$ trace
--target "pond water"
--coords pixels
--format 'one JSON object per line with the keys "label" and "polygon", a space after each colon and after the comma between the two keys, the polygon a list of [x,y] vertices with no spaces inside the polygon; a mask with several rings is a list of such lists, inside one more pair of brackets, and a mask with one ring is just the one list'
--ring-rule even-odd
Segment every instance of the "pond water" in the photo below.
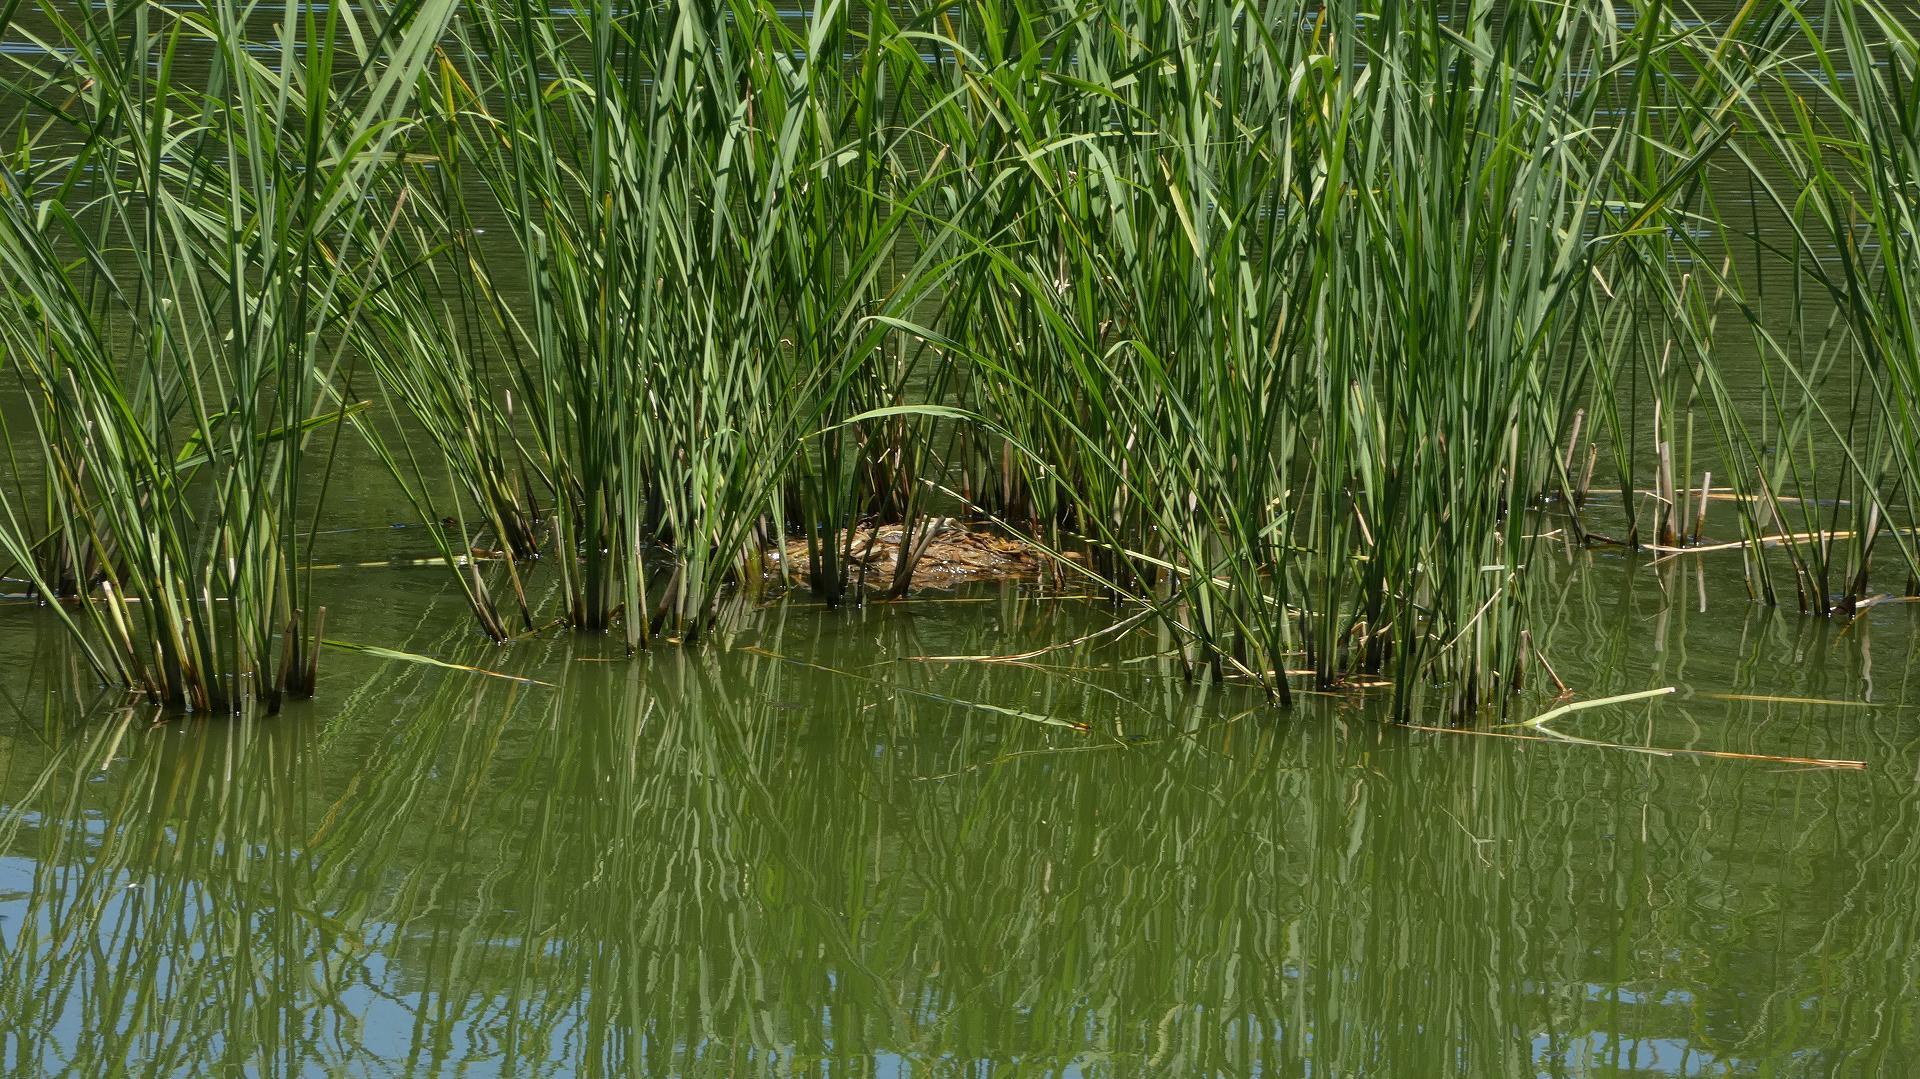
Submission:
{"label": "pond water", "polygon": [[[1384,725],[1362,697],[1308,698],[1290,715],[1239,689],[1196,687],[1099,639],[1015,663],[919,658],[1011,654],[1069,641],[1111,621],[1109,612],[1008,584],[841,612],[790,599],[747,619],[729,647],[626,657],[565,633],[480,649],[436,569],[365,569],[333,586],[335,636],[407,647],[543,684],[329,653],[319,700],[266,721],[154,721],[145,712],[68,703],[97,695],[41,611],[0,606],[0,1070],[13,1074],[1316,1075],[1904,1075],[1920,1058],[1920,700],[1915,605],[1887,605],[1846,626],[1764,611],[1725,589],[1738,567],[1697,574],[1706,554],[1659,566],[1605,552],[1556,555],[1554,668],[1585,697],[1673,686],[1675,694],[1567,716],[1552,726],[1598,746],[1485,723],[1472,733]],[[1845,759],[1865,768],[1822,767],[1780,758]]]}
{"label": "pond water", "polygon": [[[609,642],[557,632],[485,648],[441,569],[385,564],[430,553],[371,456],[349,439],[328,502],[317,591],[331,607],[327,635],[470,664],[510,678],[329,651],[318,697],[266,720],[166,720],[119,706],[66,649],[47,611],[0,601],[0,1074],[655,1075],[1901,1076],[1920,1073],[1920,604],[1892,603],[1842,623],[1750,604],[1733,550],[1655,563],[1612,550],[1551,554],[1552,669],[1584,699],[1673,687],[1672,694],[1567,715],[1543,732],[1486,721],[1467,731],[1391,726],[1364,695],[1304,696],[1290,713],[1243,689],[1184,684],[1143,636],[1069,644],[1114,621],[1096,602],[992,585],[845,612],[770,600],[720,646],[625,657]],[[1739,374],[1750,335],[1726,331],[1720,361]],[[1729,389],[1752,412],[1765,406],[1757,376]],[[1821,328],[1826,311],[1779,307],[1783,321]],[[1539,684],[1509,720],[1555,705]],[[32,459],[7,474],[31,490]]]}

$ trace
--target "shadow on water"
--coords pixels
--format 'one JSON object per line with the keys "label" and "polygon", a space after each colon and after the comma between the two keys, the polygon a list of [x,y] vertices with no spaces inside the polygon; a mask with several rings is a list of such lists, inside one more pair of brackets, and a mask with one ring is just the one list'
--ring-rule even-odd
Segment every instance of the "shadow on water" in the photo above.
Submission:
{"label": "shadow on water", "polygon": [[1688,565],[1603,564],[1569,577],[1554,663],[1586,696],[1676,684],[1674,697],[1586,713],[1567,730],[1628,745],[1862,759],[1864,772],[1384,727],[1362,705],[1329,700],[1284,718],[1238,690],[1197,691],[1087,644],[1016,664],[925,662],[905,657],[1011,651],[1075,637],[1096,618],[1009,590],[855,613],[775,606],[733,649],[616,659],[566,639],[485,654],[553,688],[342,659],[340,694],[271,722],[152,723],[133,712],[76,715],[57,659],[42,661],[0,728],[0,1066],[9,1072],[139,1073],[864,1074],[1893,1074],[1919,1054],[1920,740],[1911,614],[1891,610],[1844,627],[1769,615],[1725,596],[1702,605]]}

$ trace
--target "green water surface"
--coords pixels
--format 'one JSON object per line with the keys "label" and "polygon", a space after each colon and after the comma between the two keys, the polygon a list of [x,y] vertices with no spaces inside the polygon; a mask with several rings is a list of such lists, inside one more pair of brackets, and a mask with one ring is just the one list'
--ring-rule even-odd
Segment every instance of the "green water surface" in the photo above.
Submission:
{"label": "green water surface", "polygon": [[[330,635],[406,646],[545,683],[517,682],[344,653],[329,653],[319,700],[270,719],[165,721],[100,699],[41,611],[0,605],[0,1072],[31,1074],[334,1075],[1912,1075],[1920,1056],[1920,700],[1913,605],[1887,605],[1848,625],[1765,612],[1725,589],[1738,567],[1558,554],[1554,669],[1586,698],[1674,685],[1674,695],[1572,715],[1557,726],[1595,746],[1482,723],[1477,734],[1385,726],[1362,696],[1308,698],[1290,715],[1241,689],[1188,686],[1151,658],[1151,639],[1085,643],[1012,664],[914,658],[1016,653],[1070,640],[1112,621],[1111,611],[1009,585],[841,612],[794,600],[755,613],[728,647],[629,658],[558,632],[497,649],[478,647],[438,569],[362,569],[336,585]],[[1859,760],[1861,769],[1619,747]]]}

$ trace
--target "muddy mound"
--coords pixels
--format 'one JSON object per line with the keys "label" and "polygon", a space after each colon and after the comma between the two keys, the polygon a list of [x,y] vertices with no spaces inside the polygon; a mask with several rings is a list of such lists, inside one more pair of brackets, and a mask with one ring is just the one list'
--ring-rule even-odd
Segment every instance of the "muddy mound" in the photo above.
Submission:
{"label": "muddy mound", "polygon": [[[853,579],[873,591],[891,589],[903,542],[910,543],[908,555],[913,564],[910,589],[949,587],[964,583],[1037,577],[1042,569],[1044,557],[1023,544],[992,531],[947,517],[918,525],[909,540],[902,525],[894,524],[856,531],[847,552]],[[769,552],[775,571],[784,559],[794,580],[805,584],[808,577],[808,551],[805,539],[790,541],[782,550]]]}

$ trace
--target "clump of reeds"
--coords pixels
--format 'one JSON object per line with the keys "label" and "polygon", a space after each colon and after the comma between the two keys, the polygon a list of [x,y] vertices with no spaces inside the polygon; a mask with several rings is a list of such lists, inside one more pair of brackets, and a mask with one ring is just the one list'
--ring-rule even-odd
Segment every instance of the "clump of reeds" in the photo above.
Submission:
{"label": "clump of reeds", "polygon": [[1447,708],[1465,712],[1518,685],[1527,665],[1527,561],[1587,367],[1570,345],[1597,259],[1632,236],[1596,214],[1627,151],[1659,152],[1607,110],[1641,91],[1622,71],[1666,26],[1654,18],[1629,26],[1606,4],[1539,10],[1470,3],[1448,17],[1386,5],[1174,8],[1117,1],[1091,5],[1027,4],[1003,23],[1000,5],[969,7],[953,61],[970,108],[950,110],[946,140],[968,145],[964,231],[981,239],[980,268],[951,331],[976,364],[973,399],[1021,447],[1020,482],[971,484],[1055,546],[1083,542],[1111,585],[1155,606],[1197,669],[1259,681],[1284,698],[1292,667],[1325,686],[1392,679],[1404,710],[1436,683]]}
{"label": "clump of reeds", "polygon": [[[849,35],[845,13],[821,12],[801,41],[768,4],[676,5],[617,12],[602,4],[558,14],[533,4],[471,3],[446,72],[441,167],[475,177],[508,223],[515,250],[501,254],[528,284],[524,305],[486,292],[506,345],[496,357],[502,387],[485,407],[502,417],[507,393],[518,403],[521,456],[552,499],[553,565],[573,625],[600,631],[618,626],[631,647],[660,632],[693,639],[717,618],[727,585],[756,579],[776,495],[824,414],[822,404],[851,384],[878,347],[869,315],[903,210],[885,200],[892,166],[862,110],[881,110],[900,58],[875,49],[871,69],[850,77],[836,66]],[[473,459],[462,418],[475,406],[443,389],[407,401],[450,458]],[[519,497],[499,476],[506,462],[489,457],[461,465],[469,487],[504,492],[483,505]],[[822,470],[846,470],[824,441]],[[830,475],[826,486],[838,492],[852,480]],[[455,371],[444,385],[465,385],[469,376]]]}
{"label": "clump of reeds", "polygon": [[46,598],[78,606],[96,664],[150,697],[200,711],[312,692],[319,617],[304,568],[311,527],[301,520],[323,496],[327,477],[308,462],[305,445],[354,409],[336,390],[356,283],[379,271],[384,238],[366,194],[387,164],[386,149],[453,1],[283,10],[272,24],[252,5],[218,0],[192,9],[123,2],[81,6],[39,3],[14,23],[38,48],[8,76],[31,128],[0,174],[0,336],[25,396],[30,432],[9,432],[9,451],[33,461],[43,480],[35,514],[10,503],[0,537]]}

